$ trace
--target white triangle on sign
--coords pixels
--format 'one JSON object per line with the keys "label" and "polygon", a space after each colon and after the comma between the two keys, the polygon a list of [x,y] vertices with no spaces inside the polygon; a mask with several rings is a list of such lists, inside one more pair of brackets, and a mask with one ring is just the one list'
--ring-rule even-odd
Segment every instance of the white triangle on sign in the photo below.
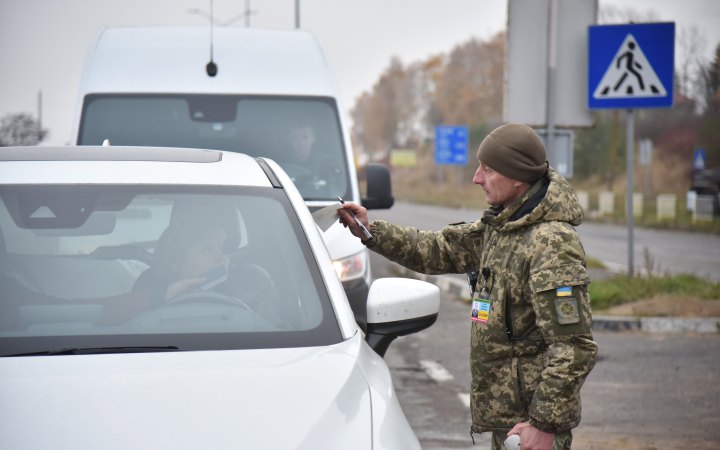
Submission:
{"label": "white triangle on sign", "polygon": [[667,97],[667,91],[659,79],[633,35],[628,34],[612,60],[601,80],[594,91],[593,99],[653,97]]}

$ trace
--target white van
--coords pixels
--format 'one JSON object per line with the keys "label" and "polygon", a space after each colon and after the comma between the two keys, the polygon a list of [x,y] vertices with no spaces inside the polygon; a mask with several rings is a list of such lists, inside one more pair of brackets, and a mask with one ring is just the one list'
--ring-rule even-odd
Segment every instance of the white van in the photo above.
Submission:
{"label": "white van", "polygon": [[[337,202],[339,197],[371,208],[390,208],[393,202],[388,169],[375,164],[367,167],[367,197],[361,199],[352,149],[335,82],[317,40],[307,31],[224,28],[128,28],[106,28],[99,34],[86,62],[73,130],[72,143],[78,145],[100,145],[107,139],[112,145],[205,148],[235,151],[274,159],[291,175],[312,211]],[[365,305],[371,274],[367,249],[336,223],[324,233],[329,250],[359,324],[365,326]],[[306,158],[294,156],[294,148]],[[297,149],[298,144],[313,148]]]}

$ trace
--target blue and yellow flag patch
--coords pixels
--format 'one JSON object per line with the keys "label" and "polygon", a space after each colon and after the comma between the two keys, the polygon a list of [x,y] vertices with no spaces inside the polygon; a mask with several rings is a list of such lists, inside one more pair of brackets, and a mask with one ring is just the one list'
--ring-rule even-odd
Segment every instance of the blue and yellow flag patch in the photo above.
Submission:
{"label": "blue and yellow flag patch", "polygon": [[562,286],[564,287],[560,287],[556,288],[556,296],[559,297],[565,297],[572,296],[572,287],[568,286]]}
{"label": "blue and yellow flag patch", "polygon": [[556,290],[555,306],[556,310],[558,323],[563,325],[568,324],[574,324],[580,321],[579,311],[577,299],[572,296],[572,287],[568,286],[557,287]]}

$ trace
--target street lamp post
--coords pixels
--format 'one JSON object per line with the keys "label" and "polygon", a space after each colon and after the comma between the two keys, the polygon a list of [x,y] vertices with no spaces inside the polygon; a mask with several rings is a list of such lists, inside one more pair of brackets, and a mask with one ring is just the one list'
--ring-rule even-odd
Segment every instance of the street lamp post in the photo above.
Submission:
{"label": "street lamp post", "polygon": [[[245,27],[250,28],[250,16],[258,12],[250,9],[250,0],[245,0],[245,11],[225,21],[218,21],[211,12],[210,14],[198,8],[187,9],[187,14],[197,15],[201,16],[211,21],[212,24],[222,26],[227,26],[241,19],[245,19]],[[212,11],[212,5],[211,8]]]}

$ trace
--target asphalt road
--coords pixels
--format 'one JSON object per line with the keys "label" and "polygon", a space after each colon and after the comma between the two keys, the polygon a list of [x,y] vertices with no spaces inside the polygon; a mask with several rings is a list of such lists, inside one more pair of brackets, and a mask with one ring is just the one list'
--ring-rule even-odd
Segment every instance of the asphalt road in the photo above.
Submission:
{"label": "asphalt road", "polygon": [[[574,449],[717,449],[720,444],[720,387],[717,382],[717,375],[720,371],[720,335],[692,335],[595,332],[595,338],[600,346],[599,359],[582,390],[583,418],[580,426],[574,430]],[[444,298],[437,324],[421,333],[400,338],[392,344],[386,356],[391,369],[400,403],[425,450],[458,449],[490,449],[486,436],[475,437],[477,445],[473,446],[469,434],[470,416],[467,397],[469,390],[469,325],[467,305],[454,299]]]}
{"label": "asphalt road", "polygon": [[[716,381],[720,368],[720,334],[649,334],[637,332],[613,332],[597,331],[595,336],[600,348],[599,361],[582,389],[583,421],[574,432],[574,448],[591,449],[715,449],[720,447],[720,387]],[[438,321],[430,328],[420,333],[400,338],[392,344],[386,356],[392,372],[398,397],[412,426],[426,450],[457,449],[490,449],[487,436],[476,436],[474,447],[469,433],[470,419],[468,394],[470,382],[469,369],[469,332],[468,307],[455,295],[444,294]],[[446,223],[476,218],[479,212],[400,204],[388,211],[371,211],[371,218],[382,218],[427,229],[437,229]],[[658,254],[700,251],[710,273],[720,277],[720,250],[715,237],[699,235],[699,243],[688,243],[694,236],[651,233],[647,234]],[[582,236],[588,254],[602,260],[603,256],[594,256],[593,252],[621,245],[622,233],[616,227],[592,224]],[[375,278],[394,275],[392,264],[373,253],[371,257]],[[694,260],[677,255],[668,257],[676,271],[693,271]],[[615,256],[609,250],[607,258]]]}

